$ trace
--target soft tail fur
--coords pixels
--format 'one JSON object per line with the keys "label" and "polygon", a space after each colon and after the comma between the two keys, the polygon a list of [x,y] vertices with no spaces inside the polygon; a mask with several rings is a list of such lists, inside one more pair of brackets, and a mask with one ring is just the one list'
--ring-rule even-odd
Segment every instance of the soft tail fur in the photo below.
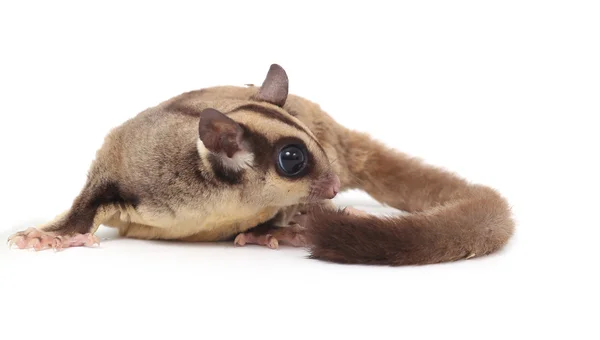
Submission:
{"label": "soft tail fur", "polygon": [[421,161],[407,156],[370,139],[367,135],[346,131],[342,151],[349,160],[349,177],[353,180],[348,186],[363,189],[380,202],[408,212],[408,215],[391,217],[359,216],[337,211],[317,209],[312,214],[314,218],[307,231],[307,236],[310,246],[311,257],[341,263],[397,265],[427,264],[451,261],[489,254],[502,248],[513,234],[514,225],[508,204],[495,190],[484,186],[470,184],[452,173],[425,164]]}

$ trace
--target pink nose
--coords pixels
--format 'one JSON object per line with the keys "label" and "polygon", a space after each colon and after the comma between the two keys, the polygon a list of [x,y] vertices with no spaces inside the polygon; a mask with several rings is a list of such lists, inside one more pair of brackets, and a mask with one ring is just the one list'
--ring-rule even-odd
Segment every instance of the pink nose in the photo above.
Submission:
{"label": "pink nose", "polygon": [[334,174],[332,174],[329,179],[330,179],[329,183],[329,187],[325,192],[325,198],[330,199],[334,198],[340,190],[340,188],[341,184],[338,176]]}

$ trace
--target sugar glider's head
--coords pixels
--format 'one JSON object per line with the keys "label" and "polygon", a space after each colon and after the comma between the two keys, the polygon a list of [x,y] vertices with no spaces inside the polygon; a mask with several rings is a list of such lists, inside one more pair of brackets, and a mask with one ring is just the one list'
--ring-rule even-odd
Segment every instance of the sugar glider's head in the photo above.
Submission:
{"label": "sugar glider's head", "polygon": [[340,189],[340,181],[333,171],[326,153],[314,135],[303,123],[283,109],[288,95],[288,78],[283,68],[277,65],[272,65],[259,91],[246,103],[226,113],[210,108],[200,112],[198,150],[204,162],[208,164],[215,177],[226,184],[229,190],[239,191],[241,198],[246,200],[251,199],[262,205],[279,206],[287,206],[300,203],[308,203],[323,199],[333,198]]}

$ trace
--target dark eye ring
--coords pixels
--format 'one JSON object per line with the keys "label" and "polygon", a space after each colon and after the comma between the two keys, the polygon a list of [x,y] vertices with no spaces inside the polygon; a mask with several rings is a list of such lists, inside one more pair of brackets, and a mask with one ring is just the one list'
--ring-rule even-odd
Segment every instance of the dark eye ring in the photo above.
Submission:
{"label": "dark eye ring", "polygon": [[294,144],[290,144],[283,147],[279,152],[277,159],[278,160],[277,165],[280,171],[285,175],[290,177],[299,175],[306,167],[308,157],[306,149],[303,145]]}

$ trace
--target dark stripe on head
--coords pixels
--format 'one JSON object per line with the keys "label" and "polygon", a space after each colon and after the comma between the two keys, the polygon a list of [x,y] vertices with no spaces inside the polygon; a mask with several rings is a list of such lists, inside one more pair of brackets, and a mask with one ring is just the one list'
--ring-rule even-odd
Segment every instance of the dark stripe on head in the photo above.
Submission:
{"label": "dark stripe on head", "polygon": [[265,173],[272,164],[272,156],[274,147],[267,139],[267,138],[253,130],[241,123],[238,123],[242,128],[244,132],[243,139],[249,143],[254,157],[254,164],[255,170],[257,169]]}
{"label": "dark stripe on head", "polygon": [[322,151],[324,154],[325,152],[321,145],[316,139],[312,137],[312,133],[307,129],[288,117],[276,110],[265,107],[260,105],[254,104],[249,104],[238,107],[229,113],[245,110],[252,111],[258,113],[267,118],[274,119],[284,123],[285,124],[292,126],[308,135]]}
{"label": "dark stripe on head", "polygon": [[292,126],[308,134],[311,134],[307,130],[296,122],[291,119],[280,112],[260,105],[254,104],[248,104],[237,108],[230,113],[232,113],[237,111],[246,110],[255,112],[260,114],[267,118],[275,119],[284,123]]}

